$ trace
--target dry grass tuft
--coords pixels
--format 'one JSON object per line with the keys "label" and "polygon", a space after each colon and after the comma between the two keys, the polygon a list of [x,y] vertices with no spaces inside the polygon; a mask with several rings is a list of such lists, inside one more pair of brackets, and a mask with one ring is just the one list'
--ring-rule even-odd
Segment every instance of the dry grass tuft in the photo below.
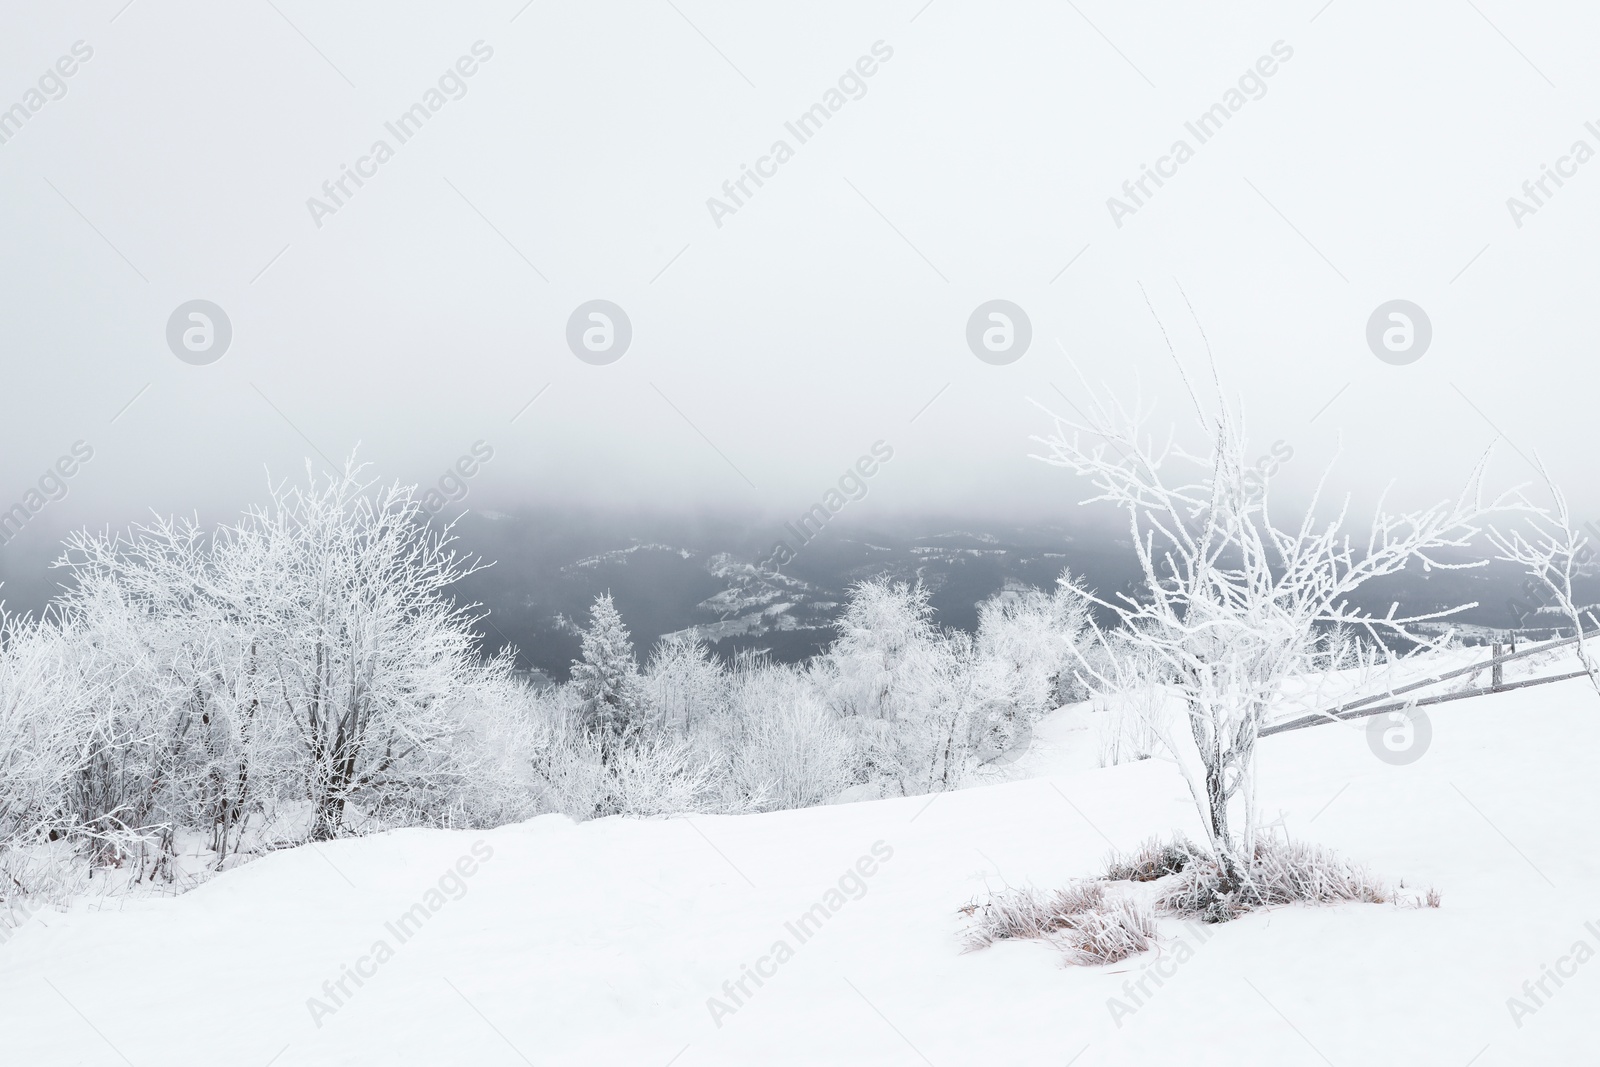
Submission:
{"label": "dry grass tuft", "polygon": [[1069,962],[1077,964],[1100,964],[1118,961],[1151,948],[1156,938],[1156,917],[1148,905],[1123,898],[1107,898],[1101,883],[1079,882],[1047,895],[1033,888],[1007,889],[984,903],[973,903],[960,910],[975,921],[965,938],[965,951],[981,949],[1001,940],[1026,939],[1046,940],[1059,946]]}
{"label": "dry grass tuft", "polygon": [[1182,871],[1200,851],[1181,835],[1171,843],[1163,844],[1155,836],[1149,839],[1129,856],[1113,851],[1107,858],[1106,880],[1121,881],[1150,882]]}
{"label": "dry grass tuft", "polygon": [[[1231,921],[1257,908],[1283,904],[1392,903],[1412,907],[1440,907],[1440,893],[1430,886],[1425,895],[1403,889],[1395,893],[1361,867],[1319,847],[1277,839],[1258,842],[1253,861],[1242,884],[1229,886],[1217,861],[1181,837],[1165,845],[1153,838],[1129,856],[1112,853],[1104,879],[1076,882],[1049,895],[1034,888],[1008,889],[981,903],[976,900],[959,910],[974,921],[965,936],[965,951],[980,949],[1001,940],[1038,939],[1057,944],[1070,964],[1095,965],[1116,962],[1144,952],[1157,944],[1157,914],[1214,923]],[[1163,881],[1149,890],[1107,890],[1107,881],[1152,882]]]}
{"label": "dry grass tuft", "polygon": [[984,948],[998,940],[1046,938],[1071,925],[1078,916],[1100,905],[1103,899],[1103,888],[1093,883],[1075,883],[1048,896],[1030,887],[1006,890],[993,896],[987,903],[973,903],[961,910],[976,920],[966,937],[966,951]]}
{"label": "dry grass tuft", "polygon": [[1156,917],[1149,905],[1120,896],[1106,901],[1099,907],[1082,913],[1074,924],[1066,929],[1061,940],[1068,962],[1080,965],[1096,965],[1116,962],[1146,951],[1155,944],[1157,934]]}
{"label": "dry grass tuft", "polygon": [[1209,857],[1197,856],[1159,896],[1156,904],[1162,911],[1211,923],[1227,922],[1258,907],[1294,903],[1388,902],[1391,898],[1389,889],[1363,869],[1319,847],[1267,839],[1257,844],[1254,859],[1244,884],[1228,889],[1219,864]]}

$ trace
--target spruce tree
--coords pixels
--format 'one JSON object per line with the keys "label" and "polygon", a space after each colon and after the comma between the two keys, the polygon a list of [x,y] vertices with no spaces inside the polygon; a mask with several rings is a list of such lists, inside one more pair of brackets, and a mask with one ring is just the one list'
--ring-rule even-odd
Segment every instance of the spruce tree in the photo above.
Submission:
{"label": "spruce tree", "polygon": [[607,593],[596,598],[591,613],[591,622],[582,634],[581,659],[573,661],[572,680],[582,701],[582,715],[585,726],[601,740],[604,752],[609,753],[620,742],[640,730],[648,708],[645,688],[639,675],[631,637],[615,607],[611,595]]}

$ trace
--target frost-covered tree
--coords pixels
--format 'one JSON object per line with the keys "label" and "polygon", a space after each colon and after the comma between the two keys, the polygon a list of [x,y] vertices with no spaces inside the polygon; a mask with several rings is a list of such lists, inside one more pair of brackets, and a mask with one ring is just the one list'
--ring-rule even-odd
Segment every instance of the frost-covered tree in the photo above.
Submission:
{"label": "frost-covered tree", "polygon": [[255,717],[260,708],[258,644],[244,625],[235,592],[226,585],[218,559],[219,542],[193,522],[157,518],[118,534],[75,533],[58,563],[68,574],[67,588],[54,605],[65,647],[75,650],[83,676],[101,696],[77,716],[73,729],[80,742],[83,761],[70,805],[91,828],[125,822],[124,833],[170,835],[176,825],[204,830],[218,863],[225,859],[257,805],[261,785],[272,777],[261,762],[267,747]]}
{"label": "frost-covered tree", "polygon": [[836,672],[835,699],[846,713],[871,719],[892,720],[914,714],[931,681],[941,651],[938,630],[933,622],[928,590],[919,584],[912,586],[881,578],[861,582],[851,588],[848,601],[836,625],[839,635],[827,655]]}
{"label": "frost-covered tree", "polygon": [[1021,715],[1035,716],[1051,710],[1073,693],[1079,647],[1088,645],[1090,624],[1087,604],[1069,572],[1064,571],[1050,594],[1033,587],[1004,590],[979,604],[976,652],[981,666],[993,672],[1000,697]]}
{"label": "frost-covered tree", "polygon": [[1600,659],[1593,650],[1594,632],[1600,628],[1600,604],[1587,601],[1580,588],[1592,589],[1597,568],[1593,544],[1586,534],[1575,528],[1565,496],[1540,462],[1539,472],[1550,495],[1552,505],[1547,509],[1523,500],[1524,526],[1490,529],[1489,538],[1500,560],[1523,568],[1538,606],[1534,614],[1553,616],[1572,627],[1576,639],[1578,660],[1595,688],[1600,693]]}
{"label": "frost-covered tree", "polygon": [[726,681],[721,666],[698,637],[669,633],[658,641],[644,672],[646,687],[656,715],[665,729],[685,733],[692,729],[694,723],[710,714],[726,700]]}
{"label": "frost-covered tree", "polygon": [[581,633],[581,659],[573,661],[571,683],[581,703],[581,717],[586,728],[600,740],[605,753],[611,753],[621,741],[642,731],[650,712],[647,690],[639,673],[631,637],[614,605],[611,595],[607,593],[596,597],[592,607],[590,624]]}
{"label": "frost-covered tree", "polygon": [[829,706],[821,674],[808,667],[771,663],[761,656],[740,654],[727,680],[726,712],[707,721],[717,731],[708,741],[724,759],[735,796],[764,809],[796,808],[827,802],[864,777],[856,739],[847,723]]}
{"label": "frost-covered tree", "polygon": [[76,728],[89,762],[78,778],[98,793],[73,799],[74,811],[115,813],[170,825],[207,825],[220,858],[248,815],[264,802],[305,804],[307,832],[319,840],[339,834],[351,802],[370,816],[402,815],[403,821],[438,817],[435,805],[464,779],[456,745],[467,707],[484,685],[509,684],[504,660],[482,660],[470,609],[456,605],[446,590],[478,566],[455,553],[449,531],[432,531],[409,487],[375,488],[352,460],[339,475],[270,488],[270,503],[207,536],[193,524],[156,521],[117,535],[78,534],[62,560],[72,581],[58,605],[66,638],[81,648],[87,671],[111,697],[97,701]]}
{"label": "frost-covered tree", "polygon": [[[1319,630],[1337,625],[1402,637],[1423,650],[1436,643],[1412,628],[1418,622],[1445,617],[1470,605],[1414,616],[1374,615],[1350,603],[1361,586],[1413,566],[1452,569],[1481,565],[1448,561],[1443,555],[1469,546],[1484,509],[1479,501],[1480,461],[1460,499],[1402,515],[1391,515],[1379,504],[1363,544],[1343,531],[1348,501],[1333,517],[1318,519],[1320,487],[1297,521],[1284,525],[1273,520],[1270,484],[1254,489],[1242,422],[1227,405],[1212,362],[1215,411],[1209,411],[1183,376],[1206,447],[1190,453],[1169,436],[1159,444],[1147,430],[1148,415],[1136,404],[1127,408],[1079,377],[1086,413],[1079,422],[1054,415],[1054,433],[1040,439],[1043,460],[1085,477],[1098,492],[1084,503],[1108,502],[1124,512],[1144,581],[1140,592],[1092,600],[1119,618],[1124,639],[1160,666],[1189,737],[1166,732],[1163,743],[1185,776],[1218,863],[1232,886],[1247,881],[1259,823],[1254,794],[1256,740],[1288,678],[1311,669],[1317,657]],[[1101,670],[1099,684],[1115,692],[1118,680]]]}
{"label": "frost-covered tree", "polygon": [[[79,727],[86,710],[105,697],[88,678],[57,623],[7,614],[0,628],[0,852],[59,834],[73,815],[64,810],[63,800],[83,763]],[[0,896],[10,895],[7,887],[0,884]]]}
{"label": "frost-covered tree", "polygon": [[351,460],[339,474],[320,480],[308,468],[306,485],[274,487],[269,506],[252,509],[241,522],[220,532],[215,554],[220,586],[226,589],[241,623],[257,642],[262,703],[292,726],[313,814],[313,837],[337,835],[352,799],[368,799],[373,809],[410,803],[412,790],[431,790],[459,773],[450,764],[451,740],[460,727],[458,700],[477,679],[483,666],[470,608],[455,604],[446,590],[480,566],[455,552],[451,532],[430,530],[421,504],[409,486],[378,487],[363,479],[363,468]]}
{"label": "frost-covered tree", "polygon": [[970,773],[983,730],[980,712],[985,698],[971,634],[944,632],[934,624],[928,589],[882,578],[860,582],[851,589],[848,602],[836,625],[840,634],[827,654],[823,666],[831,704],[840,715],[856,719],[875,772],[892,780],[905,794],[955,787]]}

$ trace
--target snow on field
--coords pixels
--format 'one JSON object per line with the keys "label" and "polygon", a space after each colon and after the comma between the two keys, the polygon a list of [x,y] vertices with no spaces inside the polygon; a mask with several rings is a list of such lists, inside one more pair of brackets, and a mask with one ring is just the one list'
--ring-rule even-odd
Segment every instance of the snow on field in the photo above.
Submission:
{"label": "snow on field", "polygon": [[1412,765],[1390,766],[1369,749],[1364,723],[1319,727],[1261,743],[1263,807],[1296,837],[1335,847],[1390,880],[1442,892],[1440,910],[1374,905],[1281,908],[1203,930],[1164,920],[1162,953],[1102,968],[1063,967],[1049,946],[1016,942],[962,955],[960,905],[1004,883],[1049,886],[1094,872],[1107,850],[1178,829],[1199,834],[1186,790],[1171,768],[1157,761],[1093,770],[1065,710],[1036,730],[1036,752],[1016,765],[1037,777],[948,794],[749,816],[574,824],[556,815],[484,833],[408,831],[275,853],[179,897],[37,916],[0,947],[0,1064],[11,1065],[612,1064],[937,1064],[1322,1064],[1491,1065],[1600,1062],[1592,1021],[1600,999],[1600,863],[1592,844],[1599,807],[1600,702],[1581,680],[1432,707],[1432,746]]}

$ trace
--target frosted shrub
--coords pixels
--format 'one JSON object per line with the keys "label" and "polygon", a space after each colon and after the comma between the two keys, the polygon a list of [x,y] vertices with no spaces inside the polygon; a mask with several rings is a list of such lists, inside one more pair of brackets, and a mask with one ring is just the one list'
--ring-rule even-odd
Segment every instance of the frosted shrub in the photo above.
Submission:
{"label": "frosted shrub", "polygon": [[457,606],[445,591],[480,565],[455,553],[451,532],[429,530],[420,504],[407,487],[378,488],[362,480],[362,469],[351,462],[341,474],[321,480],[309,472],[305,486],[273,488],[269,506],[251,510],[242,522],[218,532],[209,556],[222,606],[234,627],[243,630],[254,650],[250,666],[252,712],[267,735],[283,729],[292,737],[292,764],[277,768],[279,789],[289,793],[293,779],[312,807],[311,836],[321,839],[339,834],[348,805],[378,806],[407,793],[446,790],[459,773],[453,765],[463,696],[485,670],[469,607]]}
{"label": "frosted shrub", "polygon": [[613,814],[611,773],[603,762],[599,742],[577,724],[575,715],[553,713],[542,708],[536,728],[532,766],[537,809],[541,812],[558,812],[578,820]]}
{"label": "frosted shrub", "polygon": [[695,812],[734,814],[753,810],[760,798],[732,798],[721,788],[715,766],[698,757],[687,742],[662,739],[653,739],[618,750],[613,756],[610,777],[611,793],[606,814],[645,817]]}
{"label": "frosted shrub", "polygon": [[1362,868],[1318,847],[1265,838],[1258,841],[1252,863],[1242,884],[1232,885],[1217,862],[1206,856],[1195,857],[1163,890],[1157,900],[1158,907],[1175,915],[1211,922],[1227,922],[1258,907],[1295,903],[1322,904],[1348,902],[1384,903],[1392,898],[1391,891]]}
{"label": "frosted shrub", "polygon": [[1099,677],[1114,680],[1106,692],[1095,699],[1098,765],[1105,767],[1140,761],[1166,754],[1165,740],[1175,717],[1183,715],[1180,692],[1169,684],[1170,669],[1164,661],[1118,632],[1109,635],[1102,655],[1098,657],[1094,670]]}
{"label": "frosted shrub", "polygon": [[853,586],[845,610],[836,624],[839,635],[827,656],[833,671],[833,698],[842,712],[866,718],[901,722],[921,714],[940,668],[941,638],[931,619],[928,590],[919,585],[913,587],[876,578]]}
{"label": "frosted shrub", "polygon": [[714,713],[727,699],[725,674],[699,638],[670,634],[660,639],[643,674],[648,698],[663,729],[687,734],[697,722]]}
{"label": "frosted shrub", "polygon": [[829,706],[809,674],[793,667],[759,664],[738,671],[730,681],[725,740],[730,754],[729,771],[735,792],[769,810],[803,807],[825,803],[858,780],[857,748],[849,731]]}
{"label": "frosted shrub", "polygon": [[492,827],[538,815],[539,780],[534,768],[545,736],[536,720],[537,697],[529,686],[511,677],[511,660],[505,655],[487,661],[483,675],[451,700],[449,715],[460,724],[449,744],[436,753],[434,773],[397,784],[395,790],[374,795],[363,806],[365,813],[388,825],[459,827]]}
{"label": "frosted shrub", "polygon": [[1066,570],[1058,579],[1056,591],[1048,594],[1033,587],[1004,590],[979,605],[976,653],[981,668],[992,672],[994,693],[990,697],[1002,699],[1017,715],[1029,720],[1053,709],[1080,690],[1074,678],[1078,650],[1090,646],[1088,606]]}
{"label": "frosted shrub", "polygon": [[973,770],[984,735],[985,681],[971,634],[942,632],[932,623],[927,589],[879,579],[857,583],[837,627],[840,635],[825,659],[832,705],[843,715],[886,724],[880,729],[862,731],[874,735],[874,772],[890,780],[898,791],[907,795],[959,787]]}
{"label": "frosted shrub", "polygon": [[72,695],[82,680],[55,625],[9,616],[0,623],[0,854],[7,848],[47,836],[59,825],[60,805],[79,762],[77,739],[68,710],[78,699]]}
{"label": "frosted shrub", "polygon": [[533,810],[533,727],[504,660],[483,660],[469,613],[448,598],[446,588],[477,565],[454,554],[448,532],[429,532],[409,489],[374,489],[352,464],[340,476],[272,489],[269,505],[209,534],[192,524],[157,520],[115,535],[80,533],[69,540],[60,564],[68,578],[47,622],[7,622],[0,645],[0,852],[32,848],[45,839],[67,843],[86,864],[117,866],[135,880],[150,876],[173,879],[180,849],[216,870],[241,850],[387,825],[451,825],[521,817]]}

